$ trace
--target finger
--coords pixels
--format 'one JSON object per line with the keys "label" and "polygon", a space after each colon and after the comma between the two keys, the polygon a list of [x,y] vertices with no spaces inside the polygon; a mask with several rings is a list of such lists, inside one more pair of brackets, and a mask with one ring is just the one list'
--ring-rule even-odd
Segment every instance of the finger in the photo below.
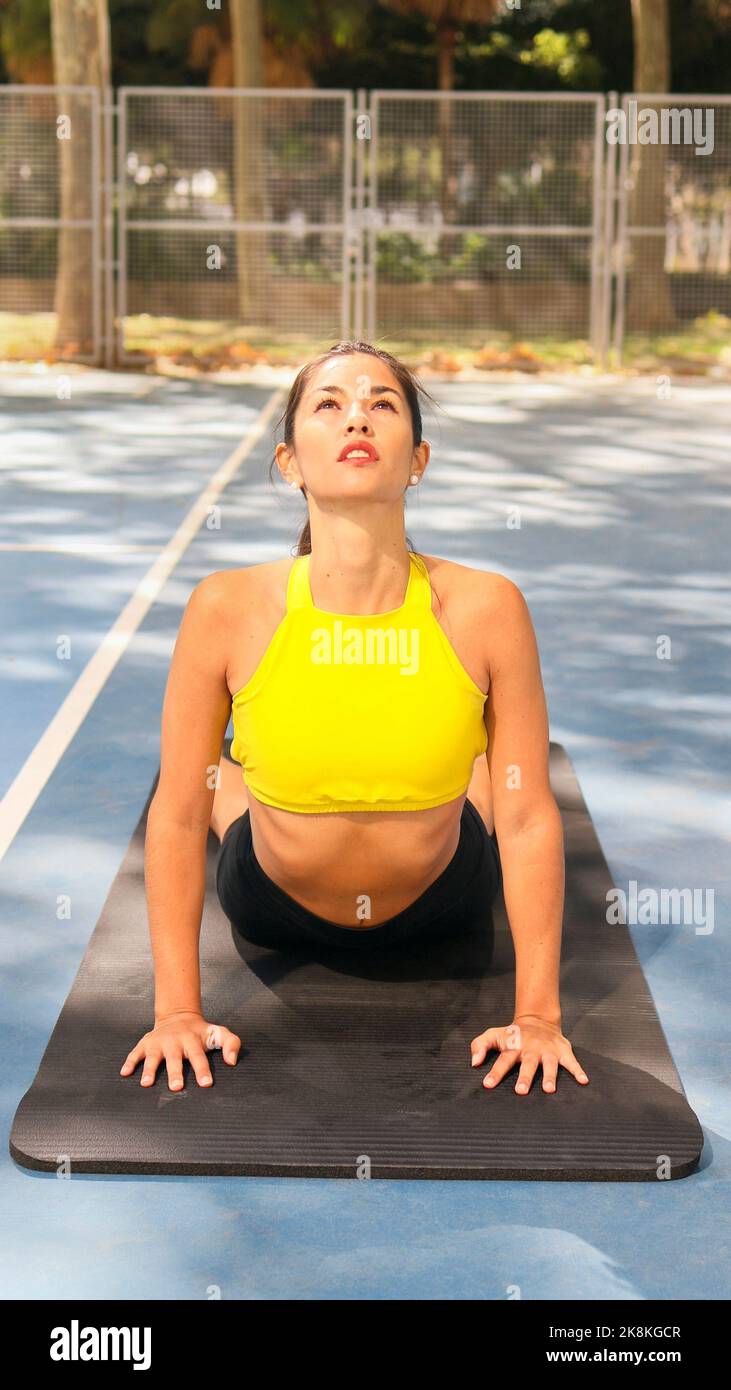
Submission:
{"label": "finger", "polygon": [[502,1052],[495,1062],[483,1081],[485,1087],[490,1088],[497,1084],[502,1078],[516,1063],[519,1059],[519,1053],[515,1050]]}
{"label": "finger", "polygon": [[139,1043],[128,1055],[124,1062],[119,1074],[125,1075],[134,1070],[137,1064],[144,1055],[144,1047]]}
{"label": "finger", "polygon": [[161,1048],[157,1047],[149,1050],[146,1056],[145,1062],[140,1084],[144,1086],[151,1085],[155,1080],[157,1068],[163,1059],[163,1053]]}
{"label": "finger", "polygon": [[229,1029],[222,1027],[220,1030],[222,1038],[222,1048],[225,1061],[230,1064],[234,1064],[237,1060],[241,1044],[241,1039]]}
{"label": "finger", "polygon": [[547,1092],[553,1092],[556,1088],[556,1081],[558,1066],[558,1060],[554,1053],[545,1053],[542,1059],[543,1077],[543,1089]]}
{"label": "finger", "polygon": [[198,1084],[205,1087],[213,1085],[213,1079],[206,1055],[197,1037],[186,1046],[186,1054],[193,1068]]}
{"label": "finger", "polygon": [[183,1079],[182,1050],[179,1044],[170,1043],[165,1054],[169,1090],[178,1090],[182,1088],[184,1083]]}
{"label": "finger", "polygon": [[484,1061],[488,1051],[494,1048],[499,1048],[498,1033],[498,1028],[491,1028],[474,1038],[470,1044],[472,1056],[472,1065],[476,1066],[480,1064]]}
{"label": "finger", "polygon": [[516,1092],[520,1094],[526,1094],[529,1090],[540,1060],[537,1054],[524,1055],[515,1088]]}
{"label": "finger", "polygon": [[589,1079],[572,1051],[564,1053],[559,1059],[561,1064],[583,1084],[587,1084]]}

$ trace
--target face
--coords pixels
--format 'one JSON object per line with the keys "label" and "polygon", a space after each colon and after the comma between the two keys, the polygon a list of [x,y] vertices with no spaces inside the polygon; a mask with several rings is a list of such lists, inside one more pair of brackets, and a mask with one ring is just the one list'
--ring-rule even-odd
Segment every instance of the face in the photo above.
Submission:
{"label": "face", "polygon": [[401,498],[413,473],[422,474],[429,457],[429,445],[424,441],[414,449],[412,422],[408,404],[400,384],[386,364],[366,353],[331,358],[319,366],[305,389],[296,411],[293,449],[280,443],[275,454],[285,480],[304,484],[308,494],[322,500],[364,495],[383,500]]}

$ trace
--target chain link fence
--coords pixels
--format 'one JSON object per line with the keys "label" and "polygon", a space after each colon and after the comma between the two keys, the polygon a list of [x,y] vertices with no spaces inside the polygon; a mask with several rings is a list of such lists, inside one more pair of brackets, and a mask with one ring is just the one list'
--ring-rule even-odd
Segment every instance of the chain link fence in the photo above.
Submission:
{"label": "chain link fence", "polygon": [[371,95],[372,131],[369,167],[368,336],[422,335],[430,341],[445,333],[478,347],[503,338],[584,338],[598,356],[602,343],[603,176],[605,145],[605,96],[500,92],[456,94],[374,91]]}
{"label": "chain link fence", "polygon": [[331,339],[347,333],[350,316],[350,226],[352,195],[352,93],[339,91],[125,88],[119,92],[119,349],[121,360],[129,359],[128,340],[135,315],[173,318],[195,336],[195,325],[213,322],[256,343],[258,335]]}
{"label": "chain link fence", "polygon": [[[358,92],[272,89],[123,88],[101,106],[97,89],[0,85],[0,356],[58,356],[110,363],[216,339],[240,362],[281,342],[305,352],[348,334],[435,346],[450,342],[475,351],[486,365],[510,344],[572,344],[597,364],[634,353],[637,343],[695,341],[702,330],[721,341],[731,315],[731,97],[628,94],[618,107],[616,94]],[[609,138],[619,110],[622,138]]]}
{"label": "chain link fence", "polygon": [[0,333],[6,354],[43,356],[46,351],[88,362],[99,361],[102,329],[101,268],[102,239],[100,211],[101,184],[101,131],[99,91],[92,87],[13,85],[0,86]]}
{"label": "chain link fence", "polygon": [[618,209],[615,253],[616,287],[614,346],[618,359],[630,348],[651,336],[668,338],[668,352],[673,353],[673,339],[705,326],[712,339],[714,326],[731,350],[731,109],[731,97],[635,93],[624,96],[621,107],[618,184]]}

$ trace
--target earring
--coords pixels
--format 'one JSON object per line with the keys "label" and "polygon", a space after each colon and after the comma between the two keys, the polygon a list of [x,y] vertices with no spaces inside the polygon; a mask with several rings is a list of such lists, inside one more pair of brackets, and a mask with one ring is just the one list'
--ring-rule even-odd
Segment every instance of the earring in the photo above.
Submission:
{"label": "earring", "polygon": [[289,486],[291,490],[299,489],[300,485],[296,480],[289,480]]}
{"label": "earring", "polygon": [[418,484],[420,480],[419,475],[415,474],[412,474],[409,480],[410,484],[414,485]]}

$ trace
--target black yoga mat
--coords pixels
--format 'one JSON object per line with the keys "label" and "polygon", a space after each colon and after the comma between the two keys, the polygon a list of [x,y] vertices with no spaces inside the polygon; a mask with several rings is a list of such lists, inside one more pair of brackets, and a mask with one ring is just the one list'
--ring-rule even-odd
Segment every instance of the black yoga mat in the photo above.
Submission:
{"label": "black yoga mat", "polygon": [[118,1075],[123,1058],[153,1022],[153,979],[142,869],[146,816],[157,778],[33,1082],[16,1111],[9,1143],[13,1159],[27,1168],[52,1172],[66,1156],[73,1172],[403,1178],[649,1181],[686,1177],[698,1164],[704,1136],[683,1090],[627,928],[606,924],[606,894],[613,884],[569,759],[560,744],[550,744],[551,781],[565,830],[566,894],[561,975],[562,1026],[591,1081],[583,1086],[560,1067],[555,1094],[543,1093],[540,1067],[527,1096],[514,1093],[517,1066],[489,1093],[481,1084],[488,1065],[470,1068],[471,1037],[513,1018],[514,953],[501,895],[496,902],[494,955],[484,932],[455,934],[454,939],[353,952],[324,946],[285,952],[243,942],[238,951],[214,889],[218,839],[209,835],[207,888],[201,935],[203,1006],[209,1021],[227,1025],[243,1039],[238,1064],[230,1068],[218,1052],[208,1054],[215,1085],[200,1089],[186,1060],[184,1090],[170,1093],[164,1063],[152,1088],[140,1087],[140,1066],[130,1078]]}

